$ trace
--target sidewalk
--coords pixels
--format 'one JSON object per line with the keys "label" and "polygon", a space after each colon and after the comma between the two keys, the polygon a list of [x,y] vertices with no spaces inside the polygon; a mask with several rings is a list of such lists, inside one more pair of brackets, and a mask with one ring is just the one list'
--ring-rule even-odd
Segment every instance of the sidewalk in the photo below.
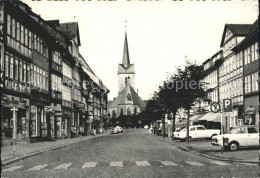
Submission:
{"label": "sidewalk", "polygon": [[41,142],[33,143],[28,143],[16,145],[16,156],[14,159],[13,154],[13,146],[7,146],[1,147],[1,156],[2,166],[21,160],[38,154],[44,153],[44,152],[56,149],[70,145],[96,138],[108,135],[111,133],[108,129],[107,131],[102,133],[95,136],[84,136],[70,139],[70,138],[62,140],[52,141]]}
{"label": "sidewalk", "polygon": [[227,151],[221,152],[221,147],[219,146],[212,146],[211,144],[212,140],[193,140],[189,143],[177,141],[177,140],[172,141],[172,139],[170,138],[164,138],[160,136],[153,135],[155,138],[165,142],[171,143],[171,144],[176,146],[185,151],[188,151],[193,152],[202,156],[207,157],[213,159],[227,161],[239,162],[248,163],[254,163],[258,164],[259,162],[259,148],[242,148],[237,151]]}

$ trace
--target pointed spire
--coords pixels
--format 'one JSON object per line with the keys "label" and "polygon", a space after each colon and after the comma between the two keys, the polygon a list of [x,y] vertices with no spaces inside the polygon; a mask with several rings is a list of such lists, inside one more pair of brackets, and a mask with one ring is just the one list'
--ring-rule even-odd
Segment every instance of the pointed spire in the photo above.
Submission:
{"label": "pointed spire", "polygon": [[[127,69],[130,65],[129,53],[128,49],[127,34],[127,24],[125,24],[125,38],[124,45],[123,58],[122,62],[123,66]],[[127,23],[127,21],[124,22]]]}

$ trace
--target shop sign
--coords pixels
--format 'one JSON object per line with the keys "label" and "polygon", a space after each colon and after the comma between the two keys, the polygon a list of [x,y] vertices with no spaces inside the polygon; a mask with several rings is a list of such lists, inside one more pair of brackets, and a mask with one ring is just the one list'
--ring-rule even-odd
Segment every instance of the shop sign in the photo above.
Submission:
{"label": "shop sign", "polygon": [[53,110],[53,106],[44,106],[44,111],[47,112],[52,112]]}
{"label": "shop sign", "polygon": [[81,103],[76,103],[76,108],[84,108],[85,106],[85,104]]}
{"label": "shop sign", "polygon": [[246,109],[247,114],[255,114],[256,110],[255,107],[250,107]]}
{"label": "shop sign", "polygon": [[54,116],[55,115],[57,117],[62,117],[62,112],[55,112]]}
{"label": "shop sign", "polygon": [[24,98],[12,96],[10,95],[5,95],[5,93],[2,97],[1,105],[5,107],[14,107],[14,106],[18,108],[28,108],[29,104],[29,100]]}

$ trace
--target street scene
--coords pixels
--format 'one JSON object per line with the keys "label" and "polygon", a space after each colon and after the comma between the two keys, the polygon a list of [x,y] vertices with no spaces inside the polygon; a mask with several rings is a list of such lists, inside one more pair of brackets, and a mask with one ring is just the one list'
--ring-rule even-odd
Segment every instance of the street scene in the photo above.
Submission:
{"label": "street scene", "polygon": [[0,83],[1,107],[1,177],[112,177],[233,177],[259,177],[259,63],[259,7],[256,1],[217,2],[159,1],[144,2],[140,1],[117,1],[113,2],[99,1],[64,1],[0,0],[0,64],[1,79]]}
{"label": "street scene", "polygon": [[[40,154],[27,159],[16,162],[7,166],[2,169],[2,177],[228,177],[231,175],[234,177],[258,177],[258,164],[238,162],[229,162],[206,158],[188,151],[183,151],[169,141],[161,140],[156,136],[148,134],[148,130],[140,129],[130,129],[118,134],[108,135],[87,141],[82,141],[78,143]],[[255,151],[253,157],[258,156],[258,151]]]}

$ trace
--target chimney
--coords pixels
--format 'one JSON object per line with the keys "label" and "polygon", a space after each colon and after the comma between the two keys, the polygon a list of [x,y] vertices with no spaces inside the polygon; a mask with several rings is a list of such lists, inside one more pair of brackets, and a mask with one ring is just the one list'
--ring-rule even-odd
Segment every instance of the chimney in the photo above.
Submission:
{"label": "chimney", "polygon": [[137,96],[138,94],[138,88],[137,90]]}

